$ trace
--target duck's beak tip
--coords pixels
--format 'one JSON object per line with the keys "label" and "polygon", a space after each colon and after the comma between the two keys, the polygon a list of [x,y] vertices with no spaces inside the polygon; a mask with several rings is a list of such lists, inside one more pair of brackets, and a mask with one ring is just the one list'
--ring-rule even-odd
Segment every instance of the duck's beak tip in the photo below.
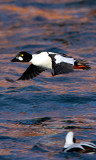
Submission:
{"label": "duck's beak tip", "polygon": [[16,57],[12,59],[11,62],[18,62],[19,61]]}

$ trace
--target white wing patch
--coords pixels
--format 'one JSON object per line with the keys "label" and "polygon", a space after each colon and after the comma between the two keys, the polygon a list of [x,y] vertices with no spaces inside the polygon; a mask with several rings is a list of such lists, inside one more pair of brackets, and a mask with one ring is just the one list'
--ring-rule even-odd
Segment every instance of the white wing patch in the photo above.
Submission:
{"label": "white wing patch", "polygon": [[57,54],[59,53],[49,52],[47,53],[52,54]]}
{"label": "white wing patch", "polygon": [[55,59],[56,59],[55,63],[57,64],[62,62],[69,63],[73,65],[74,65],[74,59],[73,58],[65,57],[64,57],[60,55],[55,55]]}

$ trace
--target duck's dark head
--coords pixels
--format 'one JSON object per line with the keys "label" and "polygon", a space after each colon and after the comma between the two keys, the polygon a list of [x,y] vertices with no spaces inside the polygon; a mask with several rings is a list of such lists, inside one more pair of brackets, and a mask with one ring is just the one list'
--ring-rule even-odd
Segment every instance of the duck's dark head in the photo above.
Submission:
{"label": "duck's dark head", "polygon": [[22,51],[18,53],[16,57],[11,60],[11,62],[28,62],[32,59],[32,55],[24,51]]}

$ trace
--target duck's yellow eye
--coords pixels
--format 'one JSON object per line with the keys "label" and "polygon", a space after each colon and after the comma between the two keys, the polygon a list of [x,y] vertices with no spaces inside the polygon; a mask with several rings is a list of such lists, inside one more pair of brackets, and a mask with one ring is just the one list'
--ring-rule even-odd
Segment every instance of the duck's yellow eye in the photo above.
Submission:
{"label": "duck's yellow eye", "polygon": [[25,54],[21,54],[22,58],[24,55]]}

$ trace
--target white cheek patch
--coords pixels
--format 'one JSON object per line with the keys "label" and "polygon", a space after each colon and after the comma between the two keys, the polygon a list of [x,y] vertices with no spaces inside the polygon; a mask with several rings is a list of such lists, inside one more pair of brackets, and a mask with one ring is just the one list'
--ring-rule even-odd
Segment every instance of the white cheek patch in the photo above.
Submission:
{"label": "white cheek patch", "polygon": [[17,59],[20,59],[18,60],[23,61],[23,58],[21,57],[17,57]]}
{"label": "white cheek patch", "polygon": [[72,58],[67,57],[63,57],[60,55],[56,55],[55,58],[56,59],[55,63],[57,64],[63,62],[68,63],[74,65],[74,59]]}

